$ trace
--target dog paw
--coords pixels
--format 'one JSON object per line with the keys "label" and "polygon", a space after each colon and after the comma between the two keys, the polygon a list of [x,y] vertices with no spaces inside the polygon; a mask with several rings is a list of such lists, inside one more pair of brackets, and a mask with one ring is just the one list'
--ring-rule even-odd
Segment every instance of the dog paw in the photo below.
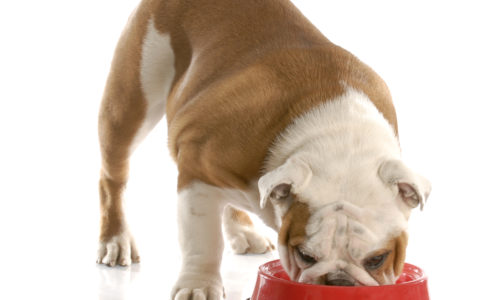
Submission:
{"label": "dog paw", "polygon": [[134,240],[131,234],[127,231],[114,236],[104,241],[99,242],[97,257],[97,263],[107,265],[111,267],[117,265],[124,266],[128,266],[132,263],[138,263],[140,259]]}
{"label": "dog paw", "polygon": [[229,242],[233,251],[237,254],[262,254],[271,251],[275,249],[275,247],[271,241],[267,238],[258,233],[253,226],[249,227],[245,227],[239,232],[229,237]]}
{"label": "dog paw", "polygon": [[191,273],[182,273],[172,290],[171,299],[174,300],[221,300],[225,297],[221,278],[219,274],[207,274],[196,272]]}

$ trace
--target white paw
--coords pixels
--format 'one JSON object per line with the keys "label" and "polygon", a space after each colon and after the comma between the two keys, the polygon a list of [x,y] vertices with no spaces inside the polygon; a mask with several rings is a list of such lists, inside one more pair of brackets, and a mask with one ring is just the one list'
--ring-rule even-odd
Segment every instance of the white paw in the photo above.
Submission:
{"label": "white paw", "polygon": [[258,233],[253,226],[241,226],[241,230],[237,233],[233,234],[228,237],[230,244],[233,250],[237,254],[244,254],[248,253],[255,254],[261,254],[275,249],[275,247],[271,241],[267,238]]}
{"label": "white paw", "polygon": [[131,234],[127,231],[126,231],[118,235],[114,236],[108,240],[99,242],[97,257],[97,264],[104,264],[112,267],[116,265],[124,266],[128,266],[132,263],[138,263],[140,259],[134,240]]}
{"label": "white paw", "polygon": [[221,278],[219,274],[207,274],[199,272],[182,272],[177,282],[172,289],[171,300],[220,300],[224,298],[224,292]]}

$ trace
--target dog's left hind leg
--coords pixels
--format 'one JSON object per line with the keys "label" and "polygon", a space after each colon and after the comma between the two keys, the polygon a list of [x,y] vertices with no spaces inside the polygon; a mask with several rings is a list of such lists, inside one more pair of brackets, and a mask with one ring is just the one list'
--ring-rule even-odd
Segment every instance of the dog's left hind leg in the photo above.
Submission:
{"label": "dog's left hind leg", "polygon": [[247,213],[241,210],[237,209],[230,205],[227,205],[224,210],[223,217],[224,231],[233,251],[237,254],[245,254],[249,253],[254,254],[261,254],[275,249],[275,247],[269,239],[261,235],[256,229]]}

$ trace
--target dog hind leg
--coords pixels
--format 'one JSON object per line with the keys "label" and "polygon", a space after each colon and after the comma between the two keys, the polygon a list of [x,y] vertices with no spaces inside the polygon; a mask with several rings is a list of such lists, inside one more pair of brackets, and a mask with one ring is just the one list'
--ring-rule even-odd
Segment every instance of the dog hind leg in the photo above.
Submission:
{"label": "dog hind leg", "polygon": [[131,17],[121,37],[116,50],[101,105],[99,117],[99,136],[102,160],[101,176],[99,184],[101,215],[101,228],[97,262],[111,266],[118,265],[128,265],[132,262],[139,262],[139,256],[132,236],[127,226],[123,209],[122,198],[123,191],[127,182],[129,159],[134,149],[144,138],[165,114],[166,100],[175,71],[173,53],[168,35],[157,32],[152,19],[148,20],[138,16],[143,14],[135,12]]}
{"label": "dog hind leg", "polygon": [[248,215],[243,211],[237,209],[229,205],[227,205],[224,210],[223,217],[223,222],[226,236],[233,250],[237,254],[244,254],[248,253],[257,254],[265,253],[275,249],[275,247],[269,239],[263,236],[257,231]]}
{"label": "dog hind leg", "polygon": [[224,210],[224,231],[231,247],[236,254],[244,254],[248,253],[257,254],[265,253],[275,249],[273,243],[267,238],[263,236],[257,231],[248,215],[243,211],[235,208],[229,205],[227,205]]}

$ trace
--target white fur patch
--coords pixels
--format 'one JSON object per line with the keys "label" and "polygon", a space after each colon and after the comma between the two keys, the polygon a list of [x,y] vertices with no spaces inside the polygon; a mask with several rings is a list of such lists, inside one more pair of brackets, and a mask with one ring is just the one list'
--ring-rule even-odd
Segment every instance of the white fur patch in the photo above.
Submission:
{"label": "white fur patch", "polygon": [[140,78],[142,87],[147,103],[146,117],[133,142],[133,149],[140,143],[166,113],[166,103],[167,99],[175,73],[174,58],[174,54],[169,35],[158,32],[155,27],[153,19],[150,18],[147,29],[147,33],[144,39],[142,49],[142,55],[140,71]]}
{"label": "white fur patch", "polygon": [[179,192],[178,201],[179,240],[183,256],[182,267],[178,280],[172,290],[172,298],[185,300],[192,299],[205,299],[211,296],[215,299],[220,299],[222,295],[222,283],[219,268],[222,257],[223,243],[221,224],[222,210],[226,202],[221,189],[200,182],[196,182]]}

